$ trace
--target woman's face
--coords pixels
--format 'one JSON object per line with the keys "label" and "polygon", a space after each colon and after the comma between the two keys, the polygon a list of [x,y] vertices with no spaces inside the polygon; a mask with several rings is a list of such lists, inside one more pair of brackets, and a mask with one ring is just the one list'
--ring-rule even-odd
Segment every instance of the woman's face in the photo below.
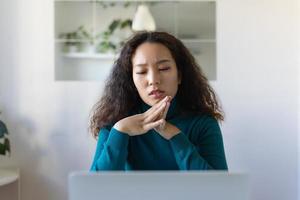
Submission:
{"label": "woman's face", "polygon": [[152,106],[160,100],[166,96],[171,96],[172,98],[176,95],[179,85],[181,81],[177,68],[175,61],[172,56],[168,48],[163,45],[159,43],[152,43],[146,42],[137,47],[137,48],[131,59],[133,67],[132,74],[134,83],[141,98],[148,105]]}

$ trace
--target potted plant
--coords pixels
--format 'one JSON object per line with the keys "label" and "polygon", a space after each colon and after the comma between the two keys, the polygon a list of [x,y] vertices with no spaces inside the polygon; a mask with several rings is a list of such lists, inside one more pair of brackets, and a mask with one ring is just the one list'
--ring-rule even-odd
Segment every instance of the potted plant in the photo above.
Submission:
{"label": "potted plant", "polygon": [[80,49],[81,42],[82,36],[80,34],[80,26],[77,30],[70,32],[63,33],[59,34],[59,38],[63,39],[65,40],[63,50],[63,52],[78,52]]}
{"label": "potted plant", "polygon": [[120,19],[116,19],[112,21],[108,27],[108,29],[100,34],[101,38],[101,42],[98,44],[97,49],[98,52],[103,53],[111,52],[115,53],[117,49],[123,45],[123,40],[129,36],[132,32],[131,28],[132,20],[130,19],[123,19],[125,20]]}
{"label": "potted plant", "polygon": [[85,25],[84,27],[83,25],[79,27],[78,32],[80,36],[84,41],[83,41],[85,45],[84,46],[83,50],[86,52],[93,53],[95,53],[95,43],[97,39],[100,36],[98,35],[94,36],[92,31],[88,31],[85,27]]}
{"label": "potted plant", "polygon": [[4,155],[9,154],[10,156],[10,142],[8,138],[7,139],[8,132],[7,128],[4,122],[0,120],[0,155]]}

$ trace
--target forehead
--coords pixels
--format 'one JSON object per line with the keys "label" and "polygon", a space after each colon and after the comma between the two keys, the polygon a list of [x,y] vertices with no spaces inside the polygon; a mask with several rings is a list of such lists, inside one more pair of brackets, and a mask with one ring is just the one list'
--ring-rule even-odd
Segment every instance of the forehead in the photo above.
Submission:
{"label": "forehead", "polygon": [[162,44],[158,43],[152,43],[146,42],[138,46],[134,53],[132,57],[132,61],[133,65],[138,64],[150,63],[154,63],[162,59],[167,59],[173,61],[174,61],[172,57],[171,53],[167,47]]}

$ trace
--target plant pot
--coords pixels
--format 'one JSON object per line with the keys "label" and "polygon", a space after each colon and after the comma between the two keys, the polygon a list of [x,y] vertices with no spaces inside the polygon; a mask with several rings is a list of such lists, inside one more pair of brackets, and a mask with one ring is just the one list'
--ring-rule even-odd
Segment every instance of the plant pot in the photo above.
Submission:
{"label": "plant pot", "polygon": [[96,51],[95,45],[93,44],[88,43],[84,45],[83,52],[90,54],[94,54]]}
{"label": "plant pot", "polygon": [[73,53],[78,52],[78,46],[76,45],[68,45],[68,53]]}

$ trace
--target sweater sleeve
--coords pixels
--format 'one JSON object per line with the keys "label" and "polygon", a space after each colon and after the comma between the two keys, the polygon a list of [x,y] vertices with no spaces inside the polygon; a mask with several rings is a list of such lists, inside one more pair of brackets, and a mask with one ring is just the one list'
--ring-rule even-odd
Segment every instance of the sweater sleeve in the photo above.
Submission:
{"label": "sweater sleeve", "polygon": [[193,141],[192,143],[189,138],[182,132],[170,139],[170,143],[174,153],[176,161],[180,170],[209,170],[207,169],[216,170],[228,170],[224,150],[223,141],[220,128],[216,119],[211,118],[207,118],[204,120],[200,120],[196,122],[195,126],[192,130],[190,137]]}
{"label": "sweater sleeve", "polygon": [[129,138],[128,134],[120,132],[117,130],[113,128],[110,131],[106,128],[102,128],[100,131],[94,158],[90,171],[113,170],[123,170],[125,169],[125,165],[128,153],[127,149]]}

